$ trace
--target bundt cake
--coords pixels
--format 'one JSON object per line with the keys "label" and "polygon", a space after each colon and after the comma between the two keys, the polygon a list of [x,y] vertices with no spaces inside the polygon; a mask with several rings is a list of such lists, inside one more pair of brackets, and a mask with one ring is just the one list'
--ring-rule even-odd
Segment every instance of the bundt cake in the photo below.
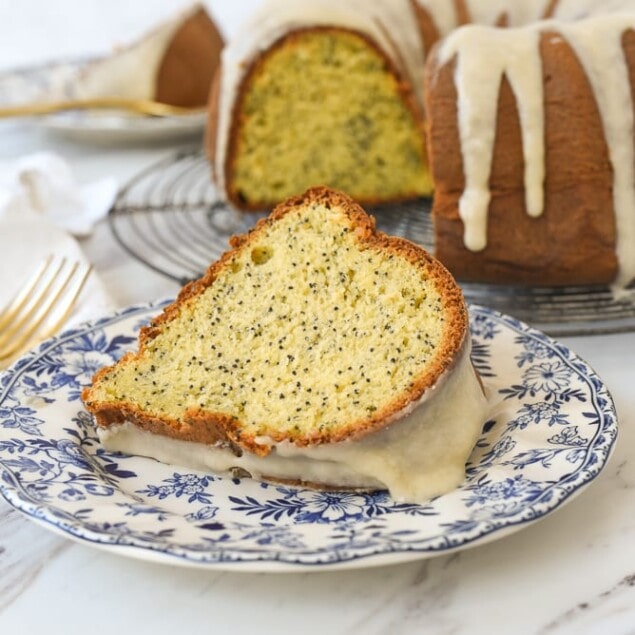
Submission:
{"label": "bundt cake", "polygon": [[[635,84],[635,10],[628,14],[598,15],[569,23],[551,20],[517,28],[500,29],[479,25],[463,26],[441,41],[428,60],[426,80],[426,106],[430,162],[435,185],[434,214],[436,254],[459,279],[541,285],[611,284],[624,288],[635,278],[635,166],[632,88]],[[550,3],[554,17],[576,16],[572,2]]]}
{"label": "bundt cake", "polygon": [[147,99],[183,107],[204,107],[208,102],[210,87],[218,66],[223,43],[223,38],[211,17],[201,4],[195,4],[189,9],[166,21],[134,43],[116,50],[112,55],[90,63],[69,80],[64,89],[66,97],[85,99],[105,97],[110,98]]}
{"label": "bundt cake", "polygon": [[422,86],[423,56],[414,14],[407,0],[368,3],[357,0],[316,0],[310,3],[293,0],[273,0],[264,6],[224,50],[218,84],[212,94],[207,146],[218,188],[225,198],[241,209],[268,209],[287,196],[299,194],[309,186],[321,184],[343,190],[362,203],[371,204],[417,197],[432,191],[425,159],[422,119]]}
{"label": "bundt cake", "polygon": [[[436,254],[459,279],[539,285],[608,284],[624,287],[635,277],[635,231],[633,166],[633,23],[635,0],[375,0],[339,0],[304,3],[298,0],[274,0],[266,3],[247,29],[228,46],[211,102],[207,145],[219,191],[238,208],[268,207],[284,196],[319,182],[338,186],[368,204],[427,194],[433,181]],[[415,140],[423,112],[428,139],[425,150]]]}
{"label": "bundt cake", "polygon": [[486,419],[486,397],[471,362],[467,314],[461,291],[445,268],[421,248],[401,238],[390,237],[375,230],[373,219],[346,195],[316,187],[279,205],[248,234],[232,238],[233,247],[198,280],[186,286],[172,305],[140,332],[138,352],[125,355],[117,364],[100,370],[82,394],[86,407],[95,417],[102,442],[107,449],[148,456],[206,471],[248,473],[257,478],[341,488],[388,489],[396,500],[420,501],[455,487],[464,479],[464,466]]}

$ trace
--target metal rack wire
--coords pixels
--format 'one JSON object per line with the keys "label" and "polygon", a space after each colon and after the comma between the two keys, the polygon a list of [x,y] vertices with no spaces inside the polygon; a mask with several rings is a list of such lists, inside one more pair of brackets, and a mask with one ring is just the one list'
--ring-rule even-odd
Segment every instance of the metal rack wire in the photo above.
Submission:
{"label": "metal rack wire", "polygon": [[[131,180],[121,192],[109,216],[110,225],[115,237],[125,250],[152,269],[183,284],[199,276],[211,262],[227,249],[229,236],[246,231],[265,214],[241,213],[220,202],[210,179],[209,166],[200,148],[183,150],[150,167]],[[462,287],[468,301],[488,306],[523,320],[550,334],[560,336],[635,331],[635,291],[618,298],[605,287],[530,288],[464,283]],[[433,248],[433,234],[428,201],[421,200],[410,203],[378,207],[371,210],[377,221],[378,228],[388,233],[405,237],[429,249]]]}

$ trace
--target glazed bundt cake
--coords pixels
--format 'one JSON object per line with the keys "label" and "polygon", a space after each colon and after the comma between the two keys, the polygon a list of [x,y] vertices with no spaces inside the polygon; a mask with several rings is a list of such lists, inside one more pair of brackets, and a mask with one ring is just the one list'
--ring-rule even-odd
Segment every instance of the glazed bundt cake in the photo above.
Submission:
{"label": "glazed bundt cake", "polygon": [[[499,29],[481,26],[464,26],[443,40],[429,58],[426,79],[429,152],[435,187],[434,214],[436,254],[459,279],[540,285],[611,284],[624,287],[635,278],[635,166],[632,88],[635,84],[635,13],[597,16],[570,23],[547,21],[519,28]],[[551,3],[557,17],[560,5]]]}
{"label": "glazed bundt cake", "polygon": [[415,20],[407,1],[366,3],[356,0],[317,0],[311,3],[294,0],[279,0],[267,3],[224,51],[219,81],[211,101],[207,145],[219,191],[235,206],[244,209],[269,209],[285,197],[303,192],[309,186],[321,184],[343,190],[360,202],[371,204],[417,197],[432,191],[425,160],[422,120],[422,51]]}
{"label": "glazed bundt cake", "polygon": [[375,230],[373,219],[346,195],[317,187],[280,205],[248,234],[232,239],[233,249],[223,255],[201,279],[186,286],[176,301],[140,333],[138,351],[99,371],[82,396],[88,410],[94,414],[104,447],[215,472],[246,472],[259,478],[342,488],[387,489],[399,501],[420,501],[455,487],[464,479],[464,466],[486,419],[486,398],[471,361],[467,314],[461,291],[445,268],[422,249],[403,239],[387,236]]}
{"label": "glazed bundt cake", "polygon": [[[270,206],[281,197],[316,183],[331,183],[369,204],[427,194],[433,181],[436,255],[461,279],[539,285],[604,284],[627,285],[635,276],[635,238],[633,166],[632,33],[635,0],[389,0],[304,3],[298,0],[268,1],[250,27],[229,46],[210,107],[208,148],[218,189],[231,203],[246,210]],[[425,150],[414,139],[423,112],[428,139]]]}
{"label": "glazed bundt cake", "polygon": [[197,3],[185,11],[166,21],[133,43],[117,50],[111,55],[90,63],[68,82],[64,89],[66,96],[79,99],[106,98],[146,99],[183,107],[204,107],[208,102],[211,83],[218,67],[223,40],[219,30],[203,5]]}

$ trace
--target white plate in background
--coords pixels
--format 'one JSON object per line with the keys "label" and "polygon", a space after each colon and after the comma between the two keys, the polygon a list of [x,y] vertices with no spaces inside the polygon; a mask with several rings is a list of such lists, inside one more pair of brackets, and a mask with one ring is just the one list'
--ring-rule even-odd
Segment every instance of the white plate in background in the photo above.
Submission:
{"label": "white plate in background", "polygon": [[46,130],[76,141],[100,144],[158,143],[202,140],[207,116],[203,113],[190,114],[168,117],[156,117],[135,115],[117,111],[70,111],[42,117],[41,124]]}

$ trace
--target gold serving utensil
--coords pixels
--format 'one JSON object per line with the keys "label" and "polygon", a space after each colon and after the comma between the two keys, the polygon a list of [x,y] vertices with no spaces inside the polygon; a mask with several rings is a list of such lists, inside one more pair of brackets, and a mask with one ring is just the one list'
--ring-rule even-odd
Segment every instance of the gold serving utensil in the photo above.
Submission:
{"label": "gold serving utensil", "polygon": [[0,118],[4,118],[28,116],[37,116],[72,110],[122,110],[143,115],[158,117],[180,116],[205,112],[205,107],[181,107],[150,100],[119,98],[92,98],[88,99],[69,100],[17,105],[5,107],[0,107]]}
{"label": "gold serving utensil", "polygon": [[27,349],[58,331],[66,321],[82,290],[91,270],[91,266],[49,255],[33,272],[22,288],[16,295],[0,312],[0,368],[5,367],[20,354]]}

